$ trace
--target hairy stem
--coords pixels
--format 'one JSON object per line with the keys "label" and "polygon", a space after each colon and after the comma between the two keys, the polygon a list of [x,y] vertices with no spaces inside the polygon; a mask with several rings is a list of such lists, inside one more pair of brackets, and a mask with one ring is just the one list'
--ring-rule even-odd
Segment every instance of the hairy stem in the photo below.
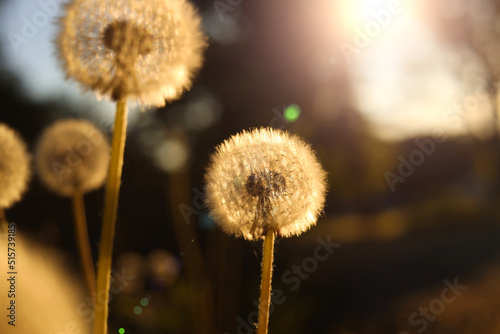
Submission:
{"label": "hairy stem", "polygon": [[257,334],[267,334],[268,330],[269,314],[269,309],[271,301],[271,291],[272,271],[274,251],[274,247],[275,233],[271,228],[265,236],[263,248],[262,270],[261,289],[259,307],[259,317],[257,330]]}
{"label": "hairy stem", "polygon": [[75,229],[75,235],[77,242],[81,265],[83,270],[88,290],[92,297],[95,297],[95,273],[88,233],[83,194],[77,190],[73,195],[72,199],[73,205],[73,210]]}
{"label": "hairy stem", "polygon": [[107,334],[107,326],[109,295],[111,272],[112,252],[115,229],[118,201],[122,170],[126,135],[127,117],[127,107],[124,99],[117,102],[114,128],[112,141],[111,156],[106,187],[105,203],[98,264],[97,282],[94,325],[94,334]]}

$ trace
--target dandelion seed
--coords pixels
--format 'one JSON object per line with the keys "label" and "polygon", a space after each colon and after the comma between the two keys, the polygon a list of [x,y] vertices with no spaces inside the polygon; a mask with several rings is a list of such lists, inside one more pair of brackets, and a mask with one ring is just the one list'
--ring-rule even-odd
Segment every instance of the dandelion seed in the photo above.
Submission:
{"label": "dandelion seed", "polygon": [[183,91],[190,88],[193,74],[202,66],[202,51],[206,48],[206,38],[201,30],[201,19],[191,4],[185,0],[153,0],[149,1],[129,0],[106,1],[102,0],[76,0],[69,3],[66,7],[64,16],[60,19],[60,32],[56,41],[58,54],[68,78],[74,79],[84,87],[117,101],[123,99],[136,100],[143,104],[150,105],[163,106],[165,102],[179,98]]}
{"label": "dandelion seed", "polygon": [[258,129],[248,132],[243,132],[232,137],[219,146],[213,155],[206,176],[207,201],[212,215],[225,232],[243,237],[250,240],[260,239],[269,230],[273,230],[279,235],[287,237],[300,234],[315,224],[319,215],[323,209],[326,191],[326,175],[311,148],[299,138],[278,130],[268,129]]}
{"label": "dandelion seed", "polygon": [[5,124],[0,124],[0,210],[8,208],[20,200],[27,188],[27,185],[31,175],[30,164],[30,156],[22,139],[17,133]]}
{"label": "dandelion seed", "polygon": [[36,169],[40,178],[48,188],[60,195],[70,197],[77,191],[83,193],[96,189],[102,186],[106,178],[110,152],[110,146],[103,133],[88,121],[71,119],[57,122],[44,131],[39,141],[36,151]]}

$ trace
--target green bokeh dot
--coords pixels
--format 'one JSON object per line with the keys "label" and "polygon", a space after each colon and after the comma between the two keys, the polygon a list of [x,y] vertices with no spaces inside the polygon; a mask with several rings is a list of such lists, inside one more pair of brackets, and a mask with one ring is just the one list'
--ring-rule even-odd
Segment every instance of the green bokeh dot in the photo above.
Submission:
{"label": "green bokeh dot", "polygon": [[124,328],[120,328],[118,332],[121,334],[124,334],[125,333],[125,329]]}
{"label": "green bokeh dot", "polygon": [[143,298],[140,300],[140,304],[143,306],[147,306],[149,302],[147,298]]}
{"label": "green bokeh dot", "polygon": [[140,315],[142,312],[142,308],[141,306],[137,306],[134,308],[134,312],[136,315]]}
{"label": "green bokeh dot", "polygon": [[285,109],[283,113],[286,120],[286,121],[291,122],[295,122],[299,117],[301,113],[301,111],[300,107],[296,104],[292,104]]}

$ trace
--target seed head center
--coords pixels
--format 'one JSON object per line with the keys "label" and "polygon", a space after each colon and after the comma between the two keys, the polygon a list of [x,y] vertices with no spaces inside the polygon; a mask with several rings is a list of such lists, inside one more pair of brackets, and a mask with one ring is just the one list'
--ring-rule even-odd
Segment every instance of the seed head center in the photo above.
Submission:
{"label": "seed head center", "polygon": [[246,181],[245,188],[248,194],[255,197],[264,198],[268,198],[282,193],[286,191],[286,181],[284,177],[279,173],[272,171],[264,171],[266,172],[253,173],[248,176]]}
{"label": "seed head center", "polygon": [[133,57],[141,55],[142,56],[149,54],[153,49],[154,40],[152,35],[146,28],[138,26],[127,21],[120,20],[111,22],[105,29],[102,36],[103,41],[105,46],[119,55],[122,56],[128,55]]}

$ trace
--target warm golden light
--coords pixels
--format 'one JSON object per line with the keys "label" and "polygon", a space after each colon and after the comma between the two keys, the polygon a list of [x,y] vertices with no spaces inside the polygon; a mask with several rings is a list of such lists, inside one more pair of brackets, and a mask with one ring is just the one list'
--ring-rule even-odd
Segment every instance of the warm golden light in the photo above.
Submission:
{"label": "warm golden light", "polygon": [[373,35],[381,35],[409,24],[416,18],[416,0],[405,1],[395,0],[337,0],[337,15],[340,21],[340,28],[348,34],[357,33],[361,32],[371,37],[379,37]]}
{"label": "warm golden light", "polygon": [[351,26],[358,25],[370,20],[370,13],[377,11],[381,8],[385,7],[387,0],[340,0],[339,4],[341,16],[344,24]]}
{"label": "warm golden light", "polygon": [[[367,118],[374,133],[380,138],[396,140],[417,135],[431,135],[435,133],[450,135],[472,134],[484,137],[490,135],[488,124],[490,117],[488,111],[490,107],[484,85],[484,71],[476,58],[463,50],[456,50],[439,42],[422,10],[422,3],[415,0],[404,1],[396,0],[338,0],[337,13],[340,35],[339,47],[347,64],[352,80],[355,107]],[[462,68],[463,81],[456,81],[456,68]]]}

